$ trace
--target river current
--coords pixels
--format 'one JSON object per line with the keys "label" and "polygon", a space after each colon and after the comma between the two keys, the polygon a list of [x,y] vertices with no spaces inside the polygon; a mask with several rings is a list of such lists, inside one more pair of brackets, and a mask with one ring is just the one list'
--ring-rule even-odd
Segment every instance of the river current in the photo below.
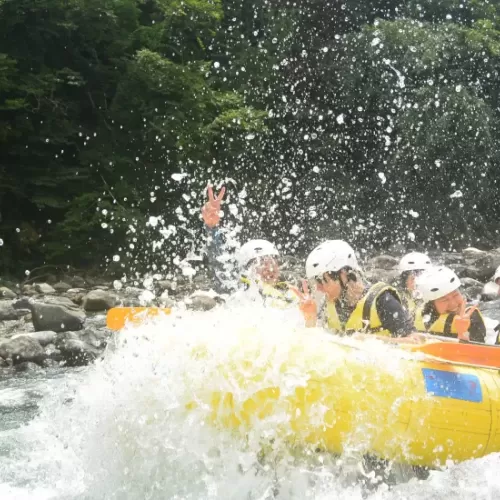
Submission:
{"label": "river current", "polygon": [[[244,436],[218,430],[206,423],[206,410],[200,402],[197,409],[187,412],[186,407],[201,389],[216,390],[227,382],[219,379],[213,367],[233,363],[236,332],[242,329],[251,330],[261,354],[254,363],[267,362],[269,376],[286,391],[304,382],[300,370],[282,380],[276,367],[284,359],[297,336],[306,334],[301,328],[297,312],[269,310],[251,303],[228,305],[209,312],[184,312],[120,332],[102,360],[91,366],[78,369],[59,369],[0,375],[0,499],[80,500],[157,499],[349,499],[390,500],[411,498],[432,499],[455,498],[464,499],[500,499],[500,456],[495,454],[432,472],[426,480],[409,475],[373,489],[354,479],[340,466],[338,458],[323,454],[296,454],[276,445],[263,456],[257,436],[272,435],[274,427],[287,426],[286,421],[266,422],[266,427]],[[252,364],[245,375],[252,377]]]}

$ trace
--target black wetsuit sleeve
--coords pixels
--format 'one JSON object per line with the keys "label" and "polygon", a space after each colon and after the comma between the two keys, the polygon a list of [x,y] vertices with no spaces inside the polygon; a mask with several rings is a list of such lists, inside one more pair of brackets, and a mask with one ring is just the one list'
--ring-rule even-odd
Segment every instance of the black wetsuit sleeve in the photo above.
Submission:
{"label": "black wetsuit sleeve", "polygon": [[415,331],[412,319],[409,313],[390,291],[386,291],[379,296],[376,303],[377,310],[383,329],[390,331],[393,337],[402,337],[407,336]]}
{"label": "black wetsuit sleeve", "polygon": [[229,283],[234,281],[234,277],[226,264],[226,267],[221,259],[225,246],[225,240],[221,231],[217,228],[210,228],[205,225],[207,236],[206,253],[207,257],[209,274],[211,279],[214,290],[218,293],[228,293],[232,288]]}
{"label": "black wetsuit sleeve", "polygon": [[470,341],[484,343],[486,338],[486,327],[484,322],[477,310],[472,313],[470,318],[470,322],[469,335]]}

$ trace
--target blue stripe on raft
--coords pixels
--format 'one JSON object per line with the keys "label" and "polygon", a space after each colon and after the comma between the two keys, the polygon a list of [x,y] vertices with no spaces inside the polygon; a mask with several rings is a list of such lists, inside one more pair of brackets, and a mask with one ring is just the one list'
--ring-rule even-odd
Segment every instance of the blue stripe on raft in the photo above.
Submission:
{"label": "blue stripe on raft", "polygon": [[427,392],[435,396],[440,397],[455,399],[473,402],[482,402],[482,393],[480,380],[476,375],[459,373],[430,369],[426,368],[422,368],[424,378]]}

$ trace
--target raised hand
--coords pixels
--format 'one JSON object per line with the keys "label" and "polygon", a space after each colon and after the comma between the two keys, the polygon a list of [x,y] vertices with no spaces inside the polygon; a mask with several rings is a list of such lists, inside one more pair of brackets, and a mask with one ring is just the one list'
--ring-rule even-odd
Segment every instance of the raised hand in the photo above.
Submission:
{"label": "raised hand", "polygon": [[464,299],[461,310],[459,315],[455,316],[453,323],[458,335],[458,338],[461,340],[469,341],[470,337],[469,330],[471,322],[470,318],[471,318],[472,313],[478,308],[474,307],[470,307],[466,312],[465,301]]}
{"label": "raised hand", "polygon": [[299,308],[303,315],[306,322],[306,326],[315,326],[317,318],[317,307],[316,303],[312,297],[311,297],[308,285],[307,280],[302,280],[303,292],[301,292],[297,287],[289,285],[289,289],[294,293],[295,293],[299,300]]}
{"label": "raised hand", "polygon": [[208,227],[213,228],[219,224],[220,218],[220,209],[223,198],[226,190],[224,186],[222,188],[218,196],[215,198],[212,186],[208,186],[207,190],[208,192],[208,200],[202,208],[202,216],[205,223]]}

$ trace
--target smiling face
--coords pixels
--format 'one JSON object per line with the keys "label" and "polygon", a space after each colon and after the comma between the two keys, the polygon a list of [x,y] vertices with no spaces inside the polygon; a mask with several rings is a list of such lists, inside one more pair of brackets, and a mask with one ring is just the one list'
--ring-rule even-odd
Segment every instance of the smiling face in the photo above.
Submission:
{"label": "smiling face", "polygon": [[433,301],[437,314],[447,314],[451,313],[460,314],[465,302],[464,298],[458,289],[452,292],[451,292],[443,297]]}
{"label": "smiling face", "polygon": [[317,290],[325,294],[328,301],[332,302],[338,300],[341,294],[342,290],[340,279],[333,279],[329,274],[325,274],[322,279],[317,281]]}
{"label": "smiling face", "polygon": [[275,257],[271,256],[263,256],[259,257],[253,262],[251,267],[253,272],[256,276],[264,282],[270,284],[274,284],[278,281],[280,274],[280,270],[278,262]]}

